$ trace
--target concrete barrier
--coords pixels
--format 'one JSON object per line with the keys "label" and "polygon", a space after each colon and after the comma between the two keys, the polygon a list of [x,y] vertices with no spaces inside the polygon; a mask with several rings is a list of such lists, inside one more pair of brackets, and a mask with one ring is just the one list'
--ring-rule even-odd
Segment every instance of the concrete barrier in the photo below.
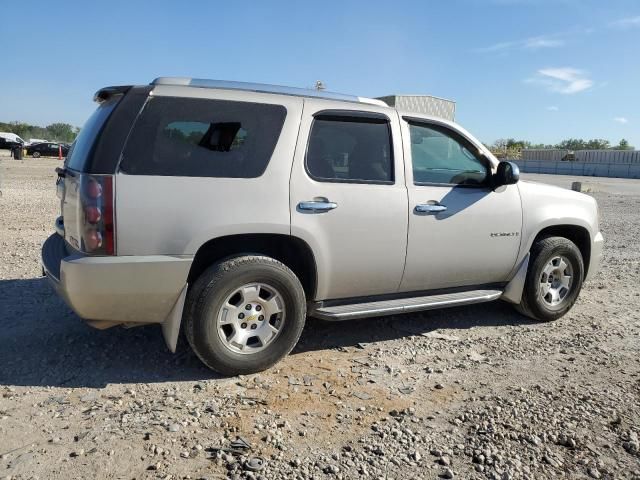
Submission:
{"label": "concrete barrier", "polygon": [[618,162],[597,163],[593,161],[560,161],[538,160],[512,160],[517,164],[523,173],[533,173],[571,175],[590,176],[640,179],[640,163],[616,163]]}
{"label": "concrete barrier", "polygon": [[546,162],[567,161],[576,161],[588,163],[597,163],[636,164],[640,164],[640,150],[578,150],[574,151],[554,149],[524,149],[521,153],[521,159],[528,161],[542,161]]}

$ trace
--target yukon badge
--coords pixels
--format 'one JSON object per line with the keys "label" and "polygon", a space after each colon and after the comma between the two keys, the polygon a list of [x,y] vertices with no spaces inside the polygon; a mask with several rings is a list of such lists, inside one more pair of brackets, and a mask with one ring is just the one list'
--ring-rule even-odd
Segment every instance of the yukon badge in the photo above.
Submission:
{"label": "yukon badge", "polygon": [[492,232],[491,234],[490,232],[490,237],[494,238],[495,237],[515,237],[519,236],[519,232]]}

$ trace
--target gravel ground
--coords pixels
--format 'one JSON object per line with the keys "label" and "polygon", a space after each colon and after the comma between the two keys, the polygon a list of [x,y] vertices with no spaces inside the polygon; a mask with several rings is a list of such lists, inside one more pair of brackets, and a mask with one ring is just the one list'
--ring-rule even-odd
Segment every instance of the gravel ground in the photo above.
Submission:
{"label": "gravel ground", "polygon": [[[40,276],[39,251],[57,213],[53,168],[59,163],[51,159],[16,161],[3,159],[0,170],[0,478],[199,478],[324,479],[396,478],[525,479],[565,478],[640,479],[640,181],[637,194],[592,193],[599,201],[606,244],[602,272],[583,289],[576,307],[561,320],[548,324],[533,323],[518,315],[508,304],[499,303],[336,324],[310,320],[298,347],[286,360],[264,374],[220,379],[202,366],[181,339],[177,355],[165,350],[159,326],[99,331],[86,326],[64,305]],[[257,456],[265,460],[261,467],[249,459]]]}

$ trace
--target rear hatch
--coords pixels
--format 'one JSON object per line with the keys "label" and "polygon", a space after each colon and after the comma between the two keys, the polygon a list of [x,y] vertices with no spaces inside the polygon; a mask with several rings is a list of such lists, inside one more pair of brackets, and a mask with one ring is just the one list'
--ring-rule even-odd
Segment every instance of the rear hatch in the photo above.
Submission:
{"label": "rear hatch", "polygon": [[126,87],[108,87],[97,92],[94,99],[99,102],[99,106],[87,121],[70,149],[63,168],[58,169],[57,193],[61,200],[61,216],[56,223],[57,230],[63,235],[67,245],[80,252],[97,255],[116,255],[114,197],[115,190],[114,179],[120,154],[132,125],[150,91],[150,87]]}

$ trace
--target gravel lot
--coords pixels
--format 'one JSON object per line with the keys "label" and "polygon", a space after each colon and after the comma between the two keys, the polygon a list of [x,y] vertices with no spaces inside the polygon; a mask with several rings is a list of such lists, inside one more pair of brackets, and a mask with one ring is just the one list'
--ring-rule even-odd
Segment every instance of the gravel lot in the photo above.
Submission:
{"label": "gravel lot", "polygon": [[[181,339],[177,355],[167,352],[158,326],[98,331],[86,326],[64,305],[40,276],[39,250],[58,211],[53,169],[60,163],[52,159],[17,161],[4,158],[0,166],[0,478],[205,478],[322,479],[396,478],[525,479],[566,478],[640,479],[640,182],[628,184],[624,195],[615,194],[615,187],[591,188],[600,205],[602,228],[606,241],[602,272],[585,287],[573,312],[553,324],[535,324],[518,315],[508,304],[499,303],[336,324],[310,320],[298,348],[277,367],[259,375],[220,379],[202,366]],[[250,456],[264,457],[263,470],[251,471]],[[238,436],[247,441],[250,448],[231,447]]]}

